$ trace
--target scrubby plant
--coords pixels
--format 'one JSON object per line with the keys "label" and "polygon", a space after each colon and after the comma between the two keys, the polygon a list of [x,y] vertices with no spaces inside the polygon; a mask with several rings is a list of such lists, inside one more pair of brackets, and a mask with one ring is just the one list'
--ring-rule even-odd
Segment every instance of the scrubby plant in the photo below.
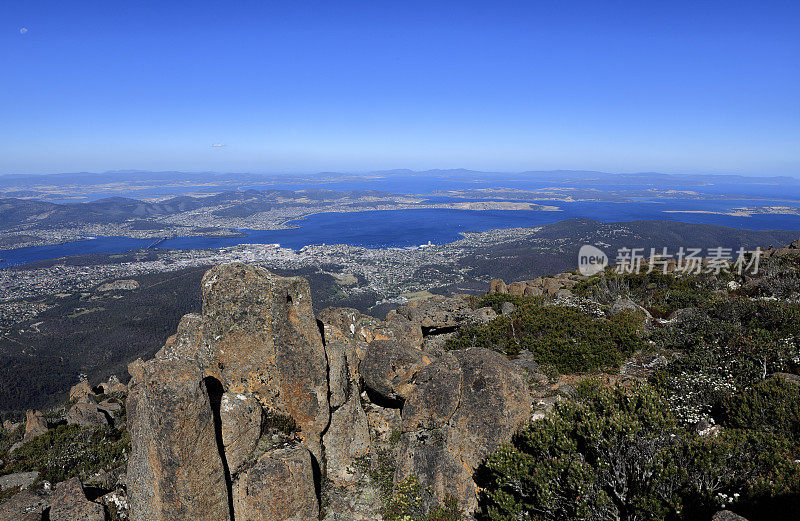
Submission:
{"label": "scrubby plant", "polygon": [[752,514],[751,520],[786,519],[787,508],[800,506],[800,467],[793,461],[791,444],[784,438],[771,433],[730,429],[717,436],[703,437],[683,428],[671,412],[668,403],[651,386],[636,386],[631,389],[602,389],[595,385],[580,385],[575,402],[557,405],[552,414],[543,420],[531,423],[508,444],[503,445],[489,457],[480,474],[485,492],[482,498],[482,518],[494,521],[538,520],[547,521],[602,520],[638,521],[709,519],[715,510],[725,507]]}
{"label": "scrubby plant", "polygon": [[626,356],[645,346],[638,331],[644,319],[641,314],[628,311],[609,318],[601,318],[590,316],[573,307],[545,305],[542,300],[534,297],[513,297],[495,294],[485,297],[480,304],[498,307],[505,301],[515,302],[515,312],[507,316],[500,316],[488,324],[468,326],[460,329],[456,338],[448,340],[445,347],[452,350],[473,347],[482,347],[510,355],[514,355],[525,349],[531,351],[539,364],[551,364],[561,373],[578,372],[617,367]]}
{"label": "scrubby plant", "polygon": [[379,450],[372,454],[361,458],[355,463],[359,469],[367,473],[372,483],[377,487],[382,502],[381,515],[384,521],[464,521],[464,514],[455,497],[447,496],[442,504],[438,504],[429,487],[423,487],[413,475],[395,484],[394,479],[396,467],[392,453],[388,450]]}
{"label": "scrubby plant", "polygon": [[82,427],[75,425],[61,425],[25,443],[14,452],[14,459],[1,472],[5,474],[13,472],[30,471],[38,471],[41,479],[55,483],[77,476],[85,479],[100,470],[113,468],[124,463],[129,452],[129,437],[127,431],[101,427]]}
{"label": "scrubby plant", "polygon": [[800,383],[789,381],[783,377],[777,376],[764,381],[722,400],[720,417],[723,425],[729,427],[771,433],[784,438],[793,444],[800,457]]}

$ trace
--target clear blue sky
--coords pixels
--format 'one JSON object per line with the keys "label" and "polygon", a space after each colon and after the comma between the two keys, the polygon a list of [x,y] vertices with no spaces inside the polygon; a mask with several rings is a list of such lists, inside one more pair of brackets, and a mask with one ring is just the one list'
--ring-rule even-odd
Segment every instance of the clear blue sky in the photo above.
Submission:
{"label": "clear blue sky", "polygon": [[400,168],[465,168],[506,171],[533,169],[589,169],[619,172],[646,171],[800,175],[800,1],[538,1],[426,2],[369,0],[364,2],[242,1],[3,0],[0,13],[0,173],[36,173],[122,169],[287,172]]}

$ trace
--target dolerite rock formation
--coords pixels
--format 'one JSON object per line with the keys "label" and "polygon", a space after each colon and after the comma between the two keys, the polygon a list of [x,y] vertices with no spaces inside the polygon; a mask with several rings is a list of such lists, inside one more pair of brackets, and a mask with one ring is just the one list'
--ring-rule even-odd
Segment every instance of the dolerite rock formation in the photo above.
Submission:
{"label": "dolerite rock formation", "polygon": [[[304,279],[276,277],[263,268],[241,265],[212,267],[203,279],[203,314],[185,316],[176,333],[151,361],[132,363],[127,407],[132,450],[127,469],[132,521],[191,520],[226,520],[236,516],[236,504],[248,512],[269,506],[288,491],[274,479],[257,483],[266,473],[258,471],[260,462],[272,451],[271,440],[263,440],[262,416],[289,417],[298,428],[299,451],[309,451],[306,473],[297,474],[310,482],[292,491],[313,491],[294,503],[301,513],[318,508],[313,479],[313,469],[322,466],[321,436],[329,421],[327,363],[319,329],[312,312],[308,284]],[[241,493],[242,483],[259,493],[253,496]]]}
{"label": "dolerite rock formation", "polygon": [[484,459],[502,443],[509,440],[516,430],[531,419],[531,400],[526,381],[519,368],[498,353],[479,348],[449,352],[417,373],[413,390],[408,397],[402,410],[402,440],[396,476],[397,481],[414,474],[423,486],[431,487],[437,500],[443,501],[447,495],[454,495],[466,511],[473,511],[477,505],[477,488],[472,478],[473,473]]}
{"label": "dolerite rock formation", "polygon": [[74,478],[58,484],[55,491],[52,496],[49,517],[50,521],[74,521],[78,520],[87,521],[105,521],[106,517],[104,507],[100,504],[88,500],[82,486],[81,481],[77,478]]}
{"label": "dolerite rock formation", "polygon": [[365,455],[389,448],[389,440],[399,434],[397,481],[413,473],[441,499],[454,494],[468,511],[476,506],[473,472],[484,458],[530,417],[531,398],[518,368],[499,354],[480,349],[454,351],[437,356],[422,349],[437,337],[439,342],[464,322],[490,320],[495,314],[489,310],[472,311],[463,298],[435,298],[402,307],[382,321],[350,309],[328,308],[314,318],[308,284],[304,279],[279,277],[260,267],[237,264],[214,267],[204,275],[202,314],[185,315],[174,334],[152,360],[132,362],[127,408],[131,445],[127,476],[131,521],[304,521],[318,518],[321,483],[330,483],[328,519],[379,519],[378,494],[356,462]]}
{"label": "dolerite rock formation", "polygon": [[229,265],[211,268],[202,279],[203,303],[202,331],[203,339],[199,362],[205,373],[216,377],[227,392],[252,394],[269,410],[292,417],[297,424],[305,444],[318,461],[322,461],[321,436],[329,421],[327,363],[321,335],[313,312],[308,281],[298,277],[276,277],[263,268],[244,265]]}

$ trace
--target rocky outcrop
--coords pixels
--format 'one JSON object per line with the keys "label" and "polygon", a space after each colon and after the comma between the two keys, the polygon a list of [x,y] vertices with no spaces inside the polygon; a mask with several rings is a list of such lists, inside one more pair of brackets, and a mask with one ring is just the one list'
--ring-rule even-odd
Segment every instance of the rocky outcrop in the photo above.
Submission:
{"label": "rocky outcrop", "polygon": [[471,317],[473,311],[466,300],[460,297],[445,297],[436,295],[425,299],[414,301],[388,313],[386,319],[391,321],[394,317],[400,316],[411,322],[419,325],[425,333],[434,332],[438,330],[445,330],[454,328]]}
{"label": "rocky outcrop", "polygon": [[23,437],[23,443],[46,433],[48,429],[48,424],[42,412],[35,410],[27,410],[26,414],[25,433]]}
{"label": "rocky outcrop", "polygon": [[0,521],[41,521],[43,516],[44,511],[50,507],[50,492],[42,490],[26,490],[16,494],[6,501],[0,504]]}
{"label": "rocky outcrop", "polygon": [[70,389],[69,396],[69,400],[72,402],[82,402],[93,401],[96,396],[89,383],[87,380],[82,380]]}
{"label": "rocky outcrop", "polygon": [[472,474],[481,462],[502,442],[509,441],[514,432],[531,418],[531,400],[525,379],[519,369],[500,354],[479,348],[447,353],[417,373],[414,386],[405,403],[402,412],[402,439],[396,481],[414,474],[424,486],[429,486],[441,502],[447,494],[455,495],[464,509],[471,511],[477,506],[477,488],[472,479]]}
{"label": "rocky outcrop", "polygon": [[146,363],[133,363],[130,369],[133,379],[127,400],[128,424],[131,440],[131,451],[126,473],[132,521],[230,520],[229,491],[227,469],[219,451],[217,428],[207,386],[195,364],[185,358],[157,358]]}
{"label": "rocky outcrop", "polygon": [[[303,519],[312,503],[316,510],[315,469],[325,468],[321,437],[329,424],[328,365],[320,331],[313,315],[308,284],[304,279],[277,277],[263,268],[241,265],[212,267],[203,278],[203,313],[184,316],[176,332],[150,362],[135,361],[128,369],[132,376],[127,404],[131,445],[128,474],[131,514],[133,521],[256,519],[284,519],[268,513],[274,508],[277,516],[292,510],[294,493],[305,506],[285,519]],[[297,444],[292,461],[281,462],[288,452],[275,452],[276,443]],[[284,432],[273,432],[266,419],[282,425]]]}
{"label": "rocky outcrop", "polygon": [[92,426],[105,426],[110,424],[110,417],[93,402],[85,401],[80,401],[69,409],[66,415],[66,420],[68,424],[74,424],[85,427]]}
{"label": "rocky outcrop", "polygon": [[328,360],[329,396],[331,415],[330,424],[322,439],[325,450],[327,478],[337,485],[352,481],[355,477],[352,470],[357,460],[369,453],[370,443],[369,427],[366,415],[361,403],[360,360],[364,355],[368,345],[366,340],[387,329],[383,324],[363,315],[352,309],[327,308],[319,314],[318,319],[322,326],[326,355]]}
{"label": "rocky outcrop", "polygon": [[493,280],[490,284],[489,293],[509,294],[515,296],[537,296],[560,297],[567,297],[572,294],[568,291],[581,280],[585,277],[570,273],[562,273],[551,277],[539,277],[533,280],[513,282],[507,285],[504,281],[497,279]]}
{"label": "rocky outcrop", "polygon": [[300,444],[291,444],[285,447],[277,448],[262,455],[251,468],[242,473],[233,488],[233,505],[237,518],[247,521],[297,521],[316,520],[319,516],[319,506],[316,494],[310,451]]}
{"label": "rocky outcrop", "polygon": [[105,521],[106,517],[103,505],[88,500],[85,494],[81,483],[78,478],[73,478],[59,484],[52,495],[49,516],[50,521]]}
{"label": "rocky outcrop", "polygon": [[388,400],[401,400],[406,398],[411,391],[414,375],[422,368],[431,363],[433,359],[420,350],[413,347],[401,341],[385,340],[377,340],[370,343],[365,353],[361,366],[361,374],[367,388]]}
{"label": "rocky outcrop", "polygon": [[353,471],[359,459],[399,438],[396,480],[414,474],[441,499],[454,493],[465,508],[474,509],[476,488],[471,476],[481,461],[530,416],[530,396],[520,370],[501,355],[481,349],[447,352],[438,358],[422,349],[434,338],[441,340],[465,323],[489,321],[497,315],[489,308],[472,310],[465,299],[437,297],[401,307],[382,321],[350,309],[327,308],[314,319],[308,285],[304,279],[278,277],[257,266],[231,265],[214,267],[203,276],[203,313],[187,315],[153,360],[132,362],[127,407],[131,445],[126,481],[132,521],[310,520],[318,517],[321,478],[337,489],[331,496],[340,509],[350,504],[364,520],[376,514],[377,491],[365,486],[365,471]]}
{"label": "rocky outcrop", "polygon": [[259,267],[238,264],[214,267],[202,279],[203,300],[202,329],[203,342],[198,354],[198,362],[205,375],[217,377],[226,392],[252,394],[268,410],[291,417],[298,425],[301,437],[318,462],[322,462],[321,436],[328,424],[330,416],[328,404],[327,362],[321,336],[312,310],[310,289],[306,280],[298,277],[278,277]]}

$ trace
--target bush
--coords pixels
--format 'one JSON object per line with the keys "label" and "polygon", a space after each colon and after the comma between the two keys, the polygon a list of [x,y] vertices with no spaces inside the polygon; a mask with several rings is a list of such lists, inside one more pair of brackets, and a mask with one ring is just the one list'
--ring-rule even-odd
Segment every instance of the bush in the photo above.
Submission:
{"label": "bush", "polygon": [[38,471],[41,479],[56,483],[76,476],[84,479],[102,469],[110,469],[125,463],[129,447],[129,437],[127,432],[109,428],[93,427],[80,427],[76,425],[61,425],[27,442],[14,452],[15,460],[3,469],[3,473],[30,471]]}
{"label": "bush", "polygon": [[487,325],[466,326],[460,329],[457,337],[446,342],[446,349],[462,349],[472,347],[482,347],[513,356],[524,349],[531,350],[539,364],[551,364],[562,373],[587,371],[617,367],[625,357],[645,345],[637,332],[643,320],[641,314],[625,312],[611,318],[594,318],[572,307],[542,305],[540,298],[514,297],[509,299],[507,295],[489,295],[478,303],[498,307],[505,301],[515,302],[515,312],[508,316],[500,316]]}
{"label": "bush", "polygon": [[723,425],[739,429],[745,429],[771,433],[786,439],[794,445],[796,454],[800,457],[800,385],[786,380],[782,377],[774,377],[727,398],[722,401],[721,421]]}
{"label": "bush", "polygon": [[628,297],[639,303],[655,317],[665,317],[679,309],[698,306],[714,298],[714,290],[724,288],[722,278],[707,274],[676,276],[659,272],[646,273],[616,274],[612,270],[581,282],[572,289],[574,293],[595,299],[603,303],[609,304],[620,297]]}
{"label": "bush", "polygon": [[751,521],[783,518],[800,496],[800,466],[793,462],[791,444],[781,437],[770,433],[742,430],[725,430],[717,437],[701,437],[683,429],[669,410],[668,404],[652,387],[638,386],[632,389],[601,389],[597,386],[581,385],[575,403],[559,404],[546,419],[530,424],[508,444],[502,446],[490,456],[480,474],[485,492],[481,501],[482,517],[494,521],[509,521],[522,519],[556,521],[617,519],[623,521],[709,519],[713,512],[724,507],[749,514]]}

